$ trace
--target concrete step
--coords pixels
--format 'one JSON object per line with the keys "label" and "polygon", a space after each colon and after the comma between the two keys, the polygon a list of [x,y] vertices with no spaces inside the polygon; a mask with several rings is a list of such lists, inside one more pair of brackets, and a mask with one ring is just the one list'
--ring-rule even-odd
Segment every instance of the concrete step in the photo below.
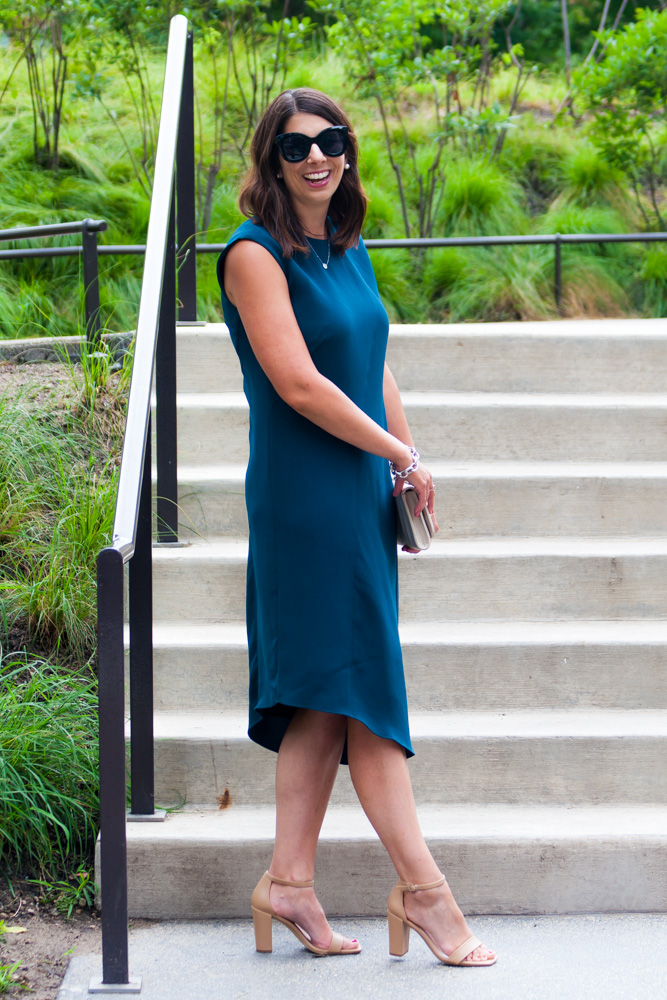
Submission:
{"label": "concrete step", "polygon": [[[402,400],[411,431],[426,464],[441,461],[545,461],[554,462],[625,461],[662,462],[667,456],[667,394],[635,394],[611,395],[450,392],[402,392]],[[189,465],[246,463],[248,451],[248,409],[244,394],[234,392],[211,394],[178,394],[179,461]]]}
{"label": "concrete step", "polygon": [[[440,538],[460,538],[513,535],[667,536],[667,462],[565,463],[500,461],[496,462],[436,463],[430,466],[438,492],[437,509],[440,525]],[[245,467],[241,465],[181,465],[179,472],[180,523],[183,538],[241,537],[248,532],[244,490]]]}
{"label": "concrete step", "polygon": [[[409,764],[417,802],[459,803],[500,802],[523,804],[548,803],[566,805],[616,803],[667,804],[667,710],[514,711],[500,712],[445,712],[413,713],[409,721],[416,756]],[[270,804],[274,801],[275,756],[247,738],[247,716],[208,711],[196,713],[157,713],[155,717],[155,791],[157,804],[183,803],[213,807],[221,799],[243,807]],[[347,766],[341,767],[332,796],[333,805],[356,801]]]}
{"label": "concrete step", "polygon": [[[399,553],[400,599],[399,609],[402,622],[518,620],[665,619],[667,610],[667,541],[663,538],[555,538],[436,540],[428,551],[417,556]],[[247,540],[231,540],[172,549],[155,549],[153,567],[155,620],[159,622],[222,623],[243,622],[245,611],[244,585],[246,572]]]}
{"label": "concrete step", "polygon": [[[664,885],[667,868],[667,808],[653,806],[537,807],[469,804],[462,806],[424,806],[417,808],[425,837],[465,914],[628,912],[665,911]],[[224,811],[171,814],[164,823],[128,823],[129,915],[158,919],[248,917],[251,891],[270,862],[275,825],[274,809],[241,809],[234,806]],[[359,806],[328,809],[317,853],[316,878],[318,895],[329,916],[385,916],[387,896],[396,879],[394,868]]]}
{"label": "concrete step", "polygon": [[[667,333],[662,319],[605,319],[543,322],[391,325],[387,360],[402,390],[434,391],[569,392],[663,392],[667,381]],[[178,328],[178,385],[181,392],[205,392],[242,391],[240,368],[225,324],[210,324],[203,328]]]}
{"label": "concrete step", "polygon": [[[410,708],[417,712],[456,707],[456,711],[572,708],[667,709],[667,671],[665,667],[667,621],[513,622],[457,622],[401,625],[400,630]],[[154,664],[155,706],[158,711],[204,711],[215,705],[221,710],[244,714],[247,709],[248,673],[245,625],[217,625],[159,624],[154,627]]]}

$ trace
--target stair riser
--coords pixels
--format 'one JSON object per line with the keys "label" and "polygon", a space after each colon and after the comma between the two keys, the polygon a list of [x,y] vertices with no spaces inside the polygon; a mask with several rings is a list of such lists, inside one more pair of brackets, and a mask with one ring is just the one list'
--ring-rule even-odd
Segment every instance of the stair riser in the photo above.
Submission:
{"label": "stair riser", "polygon": [[[450,461],[535,460],[544,461],[662,461],[667,453],[667,408],[653,405],[625,407],[584,406],[479,404],[462,406],[455,403],[425,405],[407,401],[404,408],[412,433],[425,462]],[[225,406],[178,406],[179,460],[188,464],[227,463],[246,463],[248,453],[247,408],[240,404]]]}
{"label": "stair riser", "polygon": [[[582,708],[667,709],[667,676],[664,647],[658,644],[644,645],[638,644],[606,645],[587,644],[571,645],[512,644],[494,645],[404,645],[403,650],[409,704],[412,711],[447,710],[494,710]],[[248,677],[247,650],[241,646],[179,646],[154,648],[155,710],[188,711],[208,711],[213,707],[226,711],[245,713],[248,702]]]}
{"label": "stair riser", "polygon": [[[409,764],[416,800],[423,803],[487,803],[536,804],[667,803],[667,740],[653,737],[536,736],[532,737],[414,738],[413,745],[417,756]],[[182,800],[186,803],[214,807],[227,788],[237,807],[274,803],[275,756],[246,739],[156,739],[155,743],[156,803],[164,805]],[[341,768],[332,797],[333,805],[354,803],[357,799],[346,768]]]}
{"label": "stair riser", "polygon": [[[667,866],[667,840],[654,838],[562,839],[555,833],[547,842],[516,837],[495,837],[480,830],[480,837],[426,836],[438,866],[445,872],[459,905],[466,914],[664,912],[665,905],[663,881],[655,875]],[[227,843],[202,839],[195,842],[173,842],[156,846],[149,840],[129,843],[128,864],[129,916],[159,919],[184,919],[249,917],[250,897],[261,873],[270,866],[272,842],[253,839]],[[322,839],[317,849],[317,894],[329,916],[386,916],[387,896],[397,876],[379,840]],[[250,923],[246,947],[254,947]],[[290,933],[273,923],[275,935]],[[424,946],[415,940],[414,948]]]}
{"label": "stair riser", "polygon": [[[401,621],[494,620],[578,620],[663,618],[667,607],[667,556],[625,556],[616,558],[596,556],[537,555],[521,557],[459,557],[455,556],[403,557],[399,560]],[[244,587],[246,568],[244,560],[225,561],[186,559],[154,562],[154,605],[156,621],[188,621],[194,623],[243,622],[245,613]]]}
{"label": "stair riser", "polygon": [[[573,336],[570,332],[558,337],[549,323],[549,335],[516,331],[499,336],[440,326],[436,334],[391,331],[386,359],[400,387],[414,391],[573,392],[664,392],[667,384],[667,336],[628,335],[615,336]],[[212,393],[242,390],[242,379],[238,359],[226,331],[212,334],[178,332],[178,391]]]}
{"label": "stair riser", "polygon": [[[667,479],[642,479],[579,477],[537,477],[533,478],[474,478],[435,477],[441,538],[460,538],[490,536],[569,536],[584,535],[590,537],[651,535],[655,537],[667,535]],[[213,482],[209,480],[181,485],[179,491],[180,521],[183,538],[197,537],[197,533],[206,538],[247,536],[248,530],[243,483],[236,479],[223,479]]]}

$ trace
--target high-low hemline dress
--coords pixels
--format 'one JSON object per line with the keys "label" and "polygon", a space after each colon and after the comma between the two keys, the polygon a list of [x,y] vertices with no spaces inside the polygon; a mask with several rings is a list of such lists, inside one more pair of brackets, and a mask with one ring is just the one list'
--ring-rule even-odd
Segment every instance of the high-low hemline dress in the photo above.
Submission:
{"label": "high-low hemline dress", "polygon": [[[276,259],[285,274],[295,315],[315,366],[376,422],[386,428],[383,379],[389,324],[364,242],[341,255],[332,251],[326,270],[327,241],[311,240],[316,252],[285,258],[279,245],[262,225],[248,219],[233,233],[217,264],[224,316],[241,365],[250,414],[249,459],[244,487],[249,525],[246,606],[249,659],[249,737],[276,752],[296,708],[307,708],[358,719],[377,735],[396,741],[412,757],[403,662],[398,631],[397,525],[388,460],[355,447],[321,429],[282,400],[256,360],[237,311],[224,293],[223,275],[226,252],[240,239],[259,243]],[[340,763],[348,763],[346,746]]]}

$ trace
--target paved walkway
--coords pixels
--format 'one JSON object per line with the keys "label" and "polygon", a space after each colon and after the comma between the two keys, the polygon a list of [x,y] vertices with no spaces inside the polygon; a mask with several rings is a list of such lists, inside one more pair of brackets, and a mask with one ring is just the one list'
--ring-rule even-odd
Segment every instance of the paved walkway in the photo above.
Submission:
{"label": "paved walkway", "polygon": [[[358,956],[320,959],[308,953],[287,930],[274,922],[274,954],[261,956],[254,951],[251,922],[242,920],[157,922],[130,931],[131,974],[143,976],[141,996],[144,1000],[363,1000],[554,1000],[664,1000],[667,996],[667,915],[625,914],[621,915],[473,917],[469,923],[476,934],[499,954],[498,964],[486,969],[459,969],[442,966],[413,931],[410,953],[401,960],[388,957],[386,921],[376,919],[336,920],[336,929],[361,940],[365,950]],[[87,995],[89,979],[102,973],[100,956],[73,956],[57,1000],[79,1000]]]}

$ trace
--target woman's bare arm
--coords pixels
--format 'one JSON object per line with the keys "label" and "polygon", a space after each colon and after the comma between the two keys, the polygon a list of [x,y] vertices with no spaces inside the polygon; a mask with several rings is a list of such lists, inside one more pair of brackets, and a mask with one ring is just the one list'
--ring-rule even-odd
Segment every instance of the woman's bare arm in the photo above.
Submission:
{"label": "woman's bare arm", "polygon": [[410,445],[414,444],[405,414],[396,381],[387,364],[384,365],[383,392],[388,429],[391,434]]}
{"label": "woman's bare arm", "polygon": [[314,365],[294,314],[284,273],[277,262],[265,248],[252,241],[239,241],[230,249],[225,262],[224,280],[226,293],[237,309],[256,358],[277,392],[285,402],[302,415],[335,436],[362,449],[389,459],[399,468],[406,468],[412,461],[408,443],[384,429],[367,415],[332,382],[320,373]]}

